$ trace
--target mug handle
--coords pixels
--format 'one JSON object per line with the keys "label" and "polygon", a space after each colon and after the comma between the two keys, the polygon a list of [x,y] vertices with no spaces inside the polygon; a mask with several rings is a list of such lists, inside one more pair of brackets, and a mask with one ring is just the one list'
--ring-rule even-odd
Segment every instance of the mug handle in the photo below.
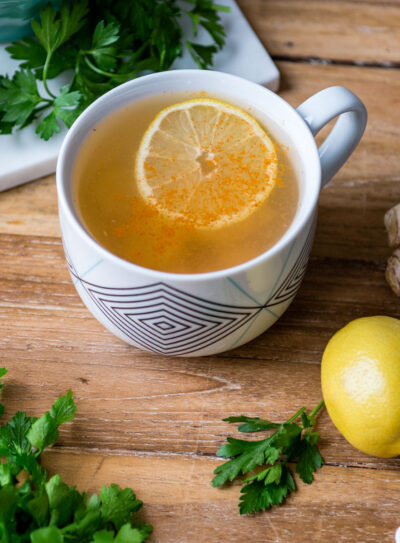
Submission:
{"label": "mug handle", "polygon": [[314,136],[330,121],[335,117],[339,117],[333,128],[319,149],[319,153],[321,164],[321,186],[325,186],[328,182],[344,164],[358,144],[364,132],[367,121],[367,110],[359,98],[346,88],[338,86],[334,86],[325,89],[313,95],[297,108],[297,111],[307,124]]}

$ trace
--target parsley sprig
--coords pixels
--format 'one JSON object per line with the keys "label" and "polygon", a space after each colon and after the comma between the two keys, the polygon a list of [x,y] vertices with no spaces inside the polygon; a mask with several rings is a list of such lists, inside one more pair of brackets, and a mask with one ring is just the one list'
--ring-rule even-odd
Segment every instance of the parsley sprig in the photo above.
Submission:
{"label": "parsley sprig", "polygon": [[[214,54],[224,46],[225,33],[219,17],[219,11],[230,11],[227,7],[214,4],[214,0],[137,0],[130,2],[123,0],[64,0],[59,9],[48,5],[41,11],[39,20],[32,19],[33,37],[26,37],[6,47],[11,57],[20,61],[20,68],[12,77],[0,76],[0,134],[9,134],[15,129],[21,129],[37,120],[36,133],[46,140],[59,131],[61,122],[70,127],[79,114],[94,100],[115,86],[149,71],[160,71],[169,69],[176,58],[182,55],[185,45],[200,68],[211,68]],[[202,45],[185,37],[182,27],[183,17],[190,18],[195,38],[201,26],[210,36],[211,44]],[[48,83],[62,72],[70,81],[59,90]]]}
{"label": "parsley sprig", "polygon": [[[81,493],[73,486],[66,485],[58,474],[49,478],[39,462],[40,455],[45,448],[52,445],[57,439],[59,426],[66,422],[72,421],[76,413],[76,409],[71,390],[67,394],[57,399],[50,410],[40,418],[30,417],[22,412],[16,413],[8,423],[0,427],[0,476],[0,543],[7,543],[141,543],[147,540],[152,530],[151,526],[137,522],[132,516],[141,508],[142,503],[130,488],[121,489],[117,485],[103,486],[99,495],[93,494],[90,498],[85,492]],[[5,376],[6,370],[0,367],[0,377]],[[0,413],[4,412],[4,406],[0,403]]]}
{"label": "parsley sprig", "polygon": [[[216,452],[219,457],[232,458],[214,470],[215,476],[211,482],[214,487],[220,486],[237,478],[240,474],[245,475],[252,472],[250,476],[244,480],[239,503],[240,514],[253,513],[266,510],[275,505],[280,505],[289,494],[296,489],[294,478],[289,463],[297,460],[296,471],[305,483],[310,484],[313,480],[313,473],[323,465],[323,459],[316,444],[320,437],[319,433],[311,431],[316,423],[316,415],[325,403],[321,401],[308,415],[304,406],[284,423],[276,423],[256,417],[237,416],[229,417],[222,420],[231,423],[242,423],[237,429],[244,433],[275,430],[269,437],[256,441],[249,441],[228,437],[227,442]],[[259,471],[252,473],[259,466],[264,467]],[[300,423],[294,422],[300,418]]]}

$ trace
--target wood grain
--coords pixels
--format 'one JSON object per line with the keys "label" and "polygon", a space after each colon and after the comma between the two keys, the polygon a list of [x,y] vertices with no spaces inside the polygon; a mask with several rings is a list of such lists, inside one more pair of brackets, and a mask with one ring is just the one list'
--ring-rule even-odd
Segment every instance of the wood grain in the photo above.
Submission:
{"label": "wood grain", "polygon": [[240,6],[271,55],[277,57],[289,57],[297,59],[322,59],[338,61],[346,61],[353,64],[374,63],[384,66],[397,65],[400,61],[400,36],[399,32],[400,4],[399,0],[385,1],[357,0],[237,0]]}
{"label": "wood grain", "polygon": [[287,499],[285,506],[262,515],[240,517],[237,508],[239,489],[238,484],[222,489],[213,489],[209,483],[218,461],[214,459],[183,456],[163,457],[159,455],[104,456],[79,454],[76,458],[70,451],[61,454],[56,451],[46,454],[45,463],[54,472],[63,471],[65,480],[70,483],[77,483],[80,489],[97,490],[104,484],[115,482],[123,486],[130,485],[145,504],[141,517],[154,525],[153,543],[171,541],[175,543],[200,542],[220,543],[225,541],[265,543],[288,542],[307,543],[322,543],[328,541],[375,543],[392,543],[398,523],[398,503],[400,499],[400,475],[398,471],[349,468],[345,469],[325,465],[317,475],[314,483],[309,486],[297,481],[298,491]]}
{"label": "wood grain", "polygon": [[[38,416],[47,409],[57,395],[69,388],[74,390],[79,406],[79,414],[72,433],[61,433],[61,444],[72,448],[81,441],[80,434],[85,433],[81,449],[119,451],[156,451],[164,453],[214,454],[228,434],[235,431],[220,420],[231,414],[263,415],[278,420],[286,419],[303,405],[313,408],[320,399],[319,366],[323,348],[334,331],[351,319],[366,315],[387,313],[400,318],[400,305],[385,283],[382,266],[363,262],[313,258],[298,297],[287,313],[272,329],[249,344],[217,357],[171,359],[133,349],[104,330],[80,302],[69,279],[59,239],[4,235],[0,239],[0,257],[2,264],[0,279],[0,327],[2,331],[1,350],[11,371],[4,394],[8,415],[21,408]],[[319,427],[323,436],[323,454],[328,462],[355,465],[363,464],[400,469],[399,461],[370,458],[354,451],[337,432],[324,413]],[[21,270],[21,254],[25,266]]]}
{"label": "wood grain", "polygon": [[351,319],[380,313],[400,317],[400,303],[384,282],[384,269],[388,251],[383,223],[383,213],[400,199],[398,144],[400,136],[400,71],[393,69],[307,62],[312,57],[354,64],[361,61],[379,65],[399,62],[399,1],[240,0],[240,5],[273,55],[288,59],[278,63],[282,76],[282,96],[295,106],[323,87],[342,83],[361,97],[369,112],[369,123],[362,143],[342,170],[321,194],[317,234],[307,274],[296,300],[280,321],[269,331],[247,345],[213,358],[164,358],[132,348],[111,335],[88,312],[77,295],[69,277],[60,240],[54,175],[0,194],[0,365],[10,368],[3,395],[7,417],[19,409],[40,416],[57,397],[71,387],[79,407],[76,420],[62,428],[58,445],[43,458],[50,473],[61,472],[66,481],[92,492],[111,482],[132,486],[146,503],[142,515],[156,527],[151,542],[173,543],[272,542],[392,542],[399,522],[400,459],[376,459],[354,450],[336,430],[324,410],[318,420],[318,429],[322,435],[321,450],[327,462],[310,487],[299,483],[299,490],[283,507],[255,517],[240,517],[237,511],[238,485],[222,490],[212,489],[209,483],[218,461],[214,453],[227,437],[237,431],[220,420],[233,413],[265,416],[282,421],[303,405],[313,408],[320,399],[320,360],[325,345],[333,333]]}

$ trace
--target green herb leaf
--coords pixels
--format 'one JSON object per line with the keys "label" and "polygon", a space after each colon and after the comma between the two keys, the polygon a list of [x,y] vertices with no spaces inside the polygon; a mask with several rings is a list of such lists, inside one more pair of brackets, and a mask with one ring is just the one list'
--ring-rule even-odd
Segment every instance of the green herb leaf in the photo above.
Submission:
{"label": "green herb leaf", "polygon": [[26,416],[26,414],[22,412],[17,412],[8,423],[0,428],[0,456],[8,457],[15,456],[31,453],[31,447],[27,437],[30,429],[35,419]]}
{"label": "green herb leaf", "polygon": [[43,118],[37,127],[35,132],[41,136],[44,140],[48,140],[55,134],[60,132],[60,126],[57,119],[54,109],[50,114]]}
{"label": "green herb leaf", "polygon": [[186,44],[192,57],[201,69],[206,69],[213,64],[212,63],[213,56],[218,50],[216,46],[212,45],[203,45],[192,42],[187,39]]}
{"label": "green herb leaf", "polygon": [[46,52],[41,43],[32,37],[25,37],[18,41],[12,42],[6,49],[14,59],[23,61],[20,65],[21,68],[35,69],[44,65],[46,58]]}
{"label": "green herb leaf", "polygon": [[46,471],[41,467],[36,457],[32,453],[30,449],[29,452],[18,456],[10,457],[13,463],[12,465],[16,467],[15,474],[22,469],[26,471],[31,477],[32,482],[34,483],[37,489],[41,489],[43,486],[46,479],[47,475]]}
{"label": "green herb leaf", "polygon": [[221,447],[217,453],[218,456],[229,457],[234,456],[235,458],[217,467],[214,472],[216,475],[212,482],[213,487],[220,486],[228,481],[233,481],[240,472],[244,474],[254,469],[257,465],[261,465],[265,463],[273,464],[278,459],[280,452],[273,444],[273,438],[268,438],[261,441],[244,441],[231,438],[227,438],[228,444]]}
{"label": "green herb leaf", "polygon": [[87,0],[80,0],[69,3],[70,2],[63,2],[60,8],[60,33],[58,39],[58,46],[60,46],[67,41],[85,25],[85,17],[89,10]]}
{"label": "green herb leaf", "polygon": [[124,524],[128,522],[132,514],[137,511],[142,507],[142,502],[136,499],[134,492],[130,488],[120,489],[117,485],[113,484],[108,487],[103,486],[101,490],[100,496],[102,504],[102,514],[103,518],[106,523],[111,522],[117,530]]}
{"label": "green herb leaf", "polygon": [[125,524],[120,529],[115,537],[113,532],[107,530],[103,530],[96,533],[91,543],[142,543],[148,538],[151,531],[150,527],[147,526],[139,528],[132,528],[129,524]]}
{"label": "green herb leaf", "polygon": [[30,444],[41,452],[43,451],[43,449],[55,443],[58,437],[58,432],[57,425],[54,420],[51,416],[49,412],[47,412],[33,423],[28,433],[27,434],[27,438]]}
{"label": "green herb leaf", "polygon": [[80,104],[81,93],[78,91],[69,91],[69,86],[64,86],[61,90],[59,96],[54,100],[52,111],[45,117],[40,122],[36,129],[36,133],[40,134],[43,139],[47,140],[54,134],[60,132],[60,126],[58,119],[62,120],[68,127],[71,126],[81,110],[75,108]]}
{"label": "green herb leaf", "polygon": [[14,487],[8,486],[4,486],[6,487],[0,489],[0,520],[7,521],[9,516],[11,515],[16,503],[17,503],[18,497],[17,491]]}
{"label": "green herb leaf", "polygon": [[38,494],[25,504],[27,509],[38,526],[42,526],[46,524],[48,520],[49,510],[49,503],[47,495],[44,493]]}
{"label": "green herb leaf", "polygon": [[114,532],[106,530],[102,530],[95,533],[93,539],[91,543],[115,543]]}
{"label": "green herb leaf", "polygon": [[12,79],[6,77],[0,77],[0,110],[3,109],[4,113],[1,118],[2,123],[11,123],[15,125],[23,124],[33,112],[37,106],[42,100],[39,94],[35,77],[32,71],[28,70],[17,70]]}
{"label": "green herb leaf", "polygon": [[[133,2],[92,0],[89,7],[88,0],[63,0],[60,7],[48,5],[40,11],[40,20],[32,19],[33,37],[26,37],[9,45],[7,50],[13,58],[21,61],[20,68],[12,78],[0,76],[0,134],[9,134],[15,129],[22,129],[32,123],[36,124],[36,133],[47,140],[60,131],[61,121],[70,127],[79,114],[95,99],[118,85],[147,71],[167,70],[182,53],[185,45],[200,68],[211,68],[214,55],[224,44],[225,34],[219,16],[219,10],[227,11],[227,7],[215,5],[213,0],[137,0]],[[211,43],[203,46],[192,39],[186,41],[181,25],[182,14],[190,17],[195,31],[201,26],[207,30]],[[48,80],[64,72],[69,79],[68,92],[49,87]],[[66,94],[70,94],[70,105],[62,105],[58,98],[64,99]],[[40,92],[35,84],[41,81]]]}
{"label": "green herb leaf", "polygon": [[239,506],[240,514],[253,513],[268,510],[271,506],[282,504],[284,498],[294,490],[295,490],[295,484],[292,475],[286,466],[282,466],[282,473],[278,483],[274,482],[267,484],[261,481],[254,481],[246,485],[241,489],[241,493]]}
{"label": "green herb leaf", "polygon": [[54,526],[46,527],[38,529],[31,533],[31,543],[64,543],[64,538],[60,530]]}
{"label": "green herb leaf", "polygon": [[[109,46],[119,40],[119,26],[114,21],[106,25],[105,26],[104,21],[100,21],[96,26],[93,36],[91,50],[88,52],[94,60],[96,64],[100,69],[105,71],[114,70],[117,64],[116,51],[118,50],[114,47]],[[89,62],[89,65],[95,69]]]}
{"label": "green herb leaf", "polygon": [[[54,420],[56,425],[58,426],[63,423],[68,422],[73,420],[75,416],[77,408],[74,402],[72,392],[71,390],[68,390],[67,394],[57,399],[54,403],[51,409],[50,413]],[[70,102],[70,96],[75,93],[69,93],[69,95],[64,93],[64,104],[67,106],[74,105],[74,101]],[[61,101],[62,95],[56,99]]]}
{"label": "green herb leaf", "polygon": [[75,487],[70,487],[61,480],[61,476],[57,474],[50,478],[50,479],[45,485],[47,495],[53,521],[55,520],[59,526],[64,526],[73,520],[73,515],[76,510],[82,503],[82,497]]}
{"label": "green herb leaf", "polygon": [[[287,462],[298,460],[296,471],[304,482],[311,483],[316,469],[322,466],[323,460],[316,446],[319,437],[319,433],[311,433],[310,428],[316,423],[315,416],[324,404],[321,402],[309,415],[302,408],[286,422],[280,424],[256,417],[236,416],[222,419],[230,423],[245,423],[238,427],[241,432],[256,432],[262,430],[276,429],[268,438],[257,441],[244,441],[228,437],[227,442],[217,452],[218,456],[231,459],[216,468],[212,484],[215,487],[234,480],[240,473],[245,474],[251,472],[258,466],[267,466],[261,470],[247,477],[242,488],[239,505],[240,513],[252,513],[268,509],[274,505],[280,505],[286,496],[295,489],[294,480]],[[302,425],[295,422],[300,416]]]}
{"label": "green herb leaf", "polygon": [[115,543],[141,543],[147,540],[152,530],[151,526],[145,525],[139,528],[134,528],[129,525],[131,524],[124,524],[120,529],[117,534],[115,538]]}
{"label": "green herb leaf", "polygon": [[11,469],[10,464],[6,463],[0,463],[0,487],[2,487],[8,485],[12,483],[12,473]]}
{"label": "green herb leaf", "polygon": [[278,430],[273,435],[273,439],[275,446],[279,447],[282,453],[286,455],[291,459],[293,455],[293,451],[297,446],[301,437],[302,428],[298,424],[286,422],[280,426]]}
{"label": "green herb leaf", "polygon": [[40,43],[48,54],[53,52],[81,29],[85,22],[84,18],[88,11],[87,2],[80,1],[72,4],[65,2],[62,5],[59,12],[55,11],[49,3],[40,13],[40,23],[34,19],[32,21],[32,27],[34,32]]}
{"label": "green herb leaf", "polygon": [[261,471],[250,477],[243,482],[248,482],[256,480],[259,481],[264,481],[265,485],[272,483],[272,482],[279,483],[282,475],[282,464],[278,463]]}
{"label": "green herb leaf", "polygon": [[61,23],[59,19],[56,19],[57,16],[56,11],[53,10],[50,4],[47,5],[40,13],[40,22],[34,19],[32,21],[32,28],[40,43],[48,54],[57,48],[60,33]]}
{"label": "green herb leaf", "polygon": [[[143,543],[149,536],[153,527],[136,522],[133,516],[143,505],[131,489],[121,489],[116,485],[102,488],[100,497],[95,494],[89,499],[85,493],[81,493],[74,487],[63,482],[60,475],[56,474],[48,480],[46,472],[39,464],[40,453],[47,446],[53,444],[58,434],[58,425],[73,420],[76,409],[71,390],[67,394],[57,399],[50,410],[38,419],[28,417],[25,413],[19,412],[5,425],[0,428],[0,542],[9,543],[65,543],[69,542],[84,543]],[[73,91],[63,90],[58,100],[57,107],[67,107],[74,103]],[[7,371],[0,368],[0,379]]]}
{"label": "green herb leaf", "polygon": [[256,417],[249,417],[241,415],[242,416],[234,416],[223,419],[222,420],[226,422],[233,423],[244,422],[238,427],[238,431],[246,433],[251,432],[256,432],[270,429],[274,429],[278,428],[281,424],[276,423]]}
{"label": "green herb leaf", "polygon": [[212,0],[186,0],[186,3],[194,4],[194,6],[191,10],[187,12],[191,19],[195,35],[197,34],[197,29],[198,25],[203,26],[207,31],[212,39],[216,44],[217,48],[222,48],[225,41],[225,33],[224,28],[220,22],[219,18],[218,11],[227,11],[226,6],[216,6]]}
{"label": "green herb leaf", "polygon": [[298,453],[299,459],[296,467],[296,471],[305,483],[310,484],[313,480],[313,473],[323,465],[323,459],[315,443],[317,442],[320,437],[318,433],[312,433],[305,436],[300,444]]}

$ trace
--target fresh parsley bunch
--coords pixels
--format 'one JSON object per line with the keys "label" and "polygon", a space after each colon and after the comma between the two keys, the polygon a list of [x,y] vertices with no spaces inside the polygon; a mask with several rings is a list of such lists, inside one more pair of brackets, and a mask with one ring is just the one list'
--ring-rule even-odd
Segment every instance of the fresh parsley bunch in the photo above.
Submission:
{"label": "fresh parsley bunch", "polygon": [[[262,440],[256,441],[248,441],[231,438],[227,438],[227,443],[218,450],[217,455],[221,457],[232,459],[217,467],[214,472],[216,475],[212,481],[212,486],[217,487],[223,485],[228,481],[232,482],[240,474],[247,474],[252,471],[258,466],[263,466],[262,470],[245,479],[241,492],[239,508],[241,514],[258,512],[266,510],[275,505],[280,505],[289,493],[295,490],[295,483],[289,462],[297,461],[296,471],[305,483],[310,484],[313,480],[313,473],[323,465],[323,459],[316,445],[320,435],[312,431],[312,427],[316,424],[315,416],[324,404],[322,400],[310,414],[305,413],[307,408],[303,407],[285,423],[276,423],[256,417],[236,416],[222,419],[230,423],[242,423],[237,430],[241,432],[256,432],[274,429],[274,433]],[[301,424],[294,423],[300,416]]]}
{"label": "fresh parsley bunch", "polygon": [[[32,19],[33,37],[26,37],[11,44],[7,49],[13,58],[22,62],[12,78],[0,75],[0,134],[10,134],[15,128],[21,129],[39,119],[36,131],[45,141],[60,130],[60,122],[70,126],[80,113],[98,97],[120,84],[145,72],[167,70],[186,46],[200,68],[209,68],[212,64],[213,56],[224,44],[225,33],[217,12],[228,8],[215,5],[213,0],[64,0],[58,9],[49,5],[40,12],[40,20]],[[202,45],[185,38],[181,25],[183,17],[190,17],[195,37],[200,26],[206,29],[212,41],[211,45]],[[49,80],[65,72],[71,81],[57,91],[49,85]]]}
{"label": "fresh parsley bunch", "polygon": [[[0,427],[0,458],[4,459],[0,466],[0,543],[65,543],[69,542],[90,543],[141,543],[147,539],[152,530],[151,526],[138,523],[131,517],[141,508],[142,503],[130,488],[120,489],[117,485],[103,486],[99,495],[94,494],[89,498],[87,494],[65,484],[59,474],[48,478],[46,471],[39,465],[39,456],[45,448],[52,445],[57,440],[59,424],[70,421],[75,417],[76,407],[70,390],[66,395],[58,398],[49,411],[39,418],[29,417],[24,412],[19,412],[6,424]],[[7,372],[4,368],[0,368],[0,378]],[[0,413],[4,412],[4,406],[0,404]]]}

